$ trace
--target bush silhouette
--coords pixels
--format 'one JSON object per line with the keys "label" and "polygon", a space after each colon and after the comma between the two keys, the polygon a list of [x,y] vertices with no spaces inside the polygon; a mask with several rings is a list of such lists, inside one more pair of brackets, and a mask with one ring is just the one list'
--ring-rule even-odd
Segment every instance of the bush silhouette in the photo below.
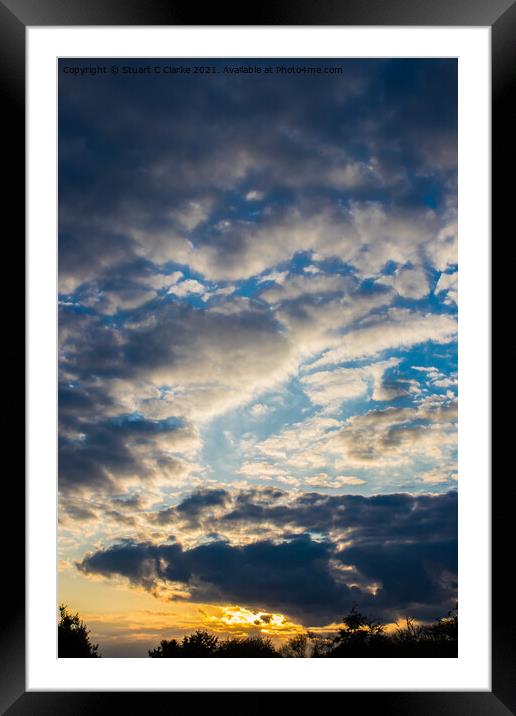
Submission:
{"label": "bush silhouette", "polygon": [[181,652],[182,648],[181,644],[175,639],[169,640],[171,641],[163,640],[161,641],[159,646],[156,649],[148,651],[149,657],[154,658],[176,658],[182,656]]}
{"label": "bush silhouette", "polygon": [[302,634],[298,634],[290,639],[279,650],[282,657],[287,658],[321,658],[328,655],[332,646],[332,639],[327,637],[314,634],[310,632],[307,632]]}
{"label": "bush silhouette", "polygon": [[391,638],[395,652],[394,656],[407,657],[456,657],[458,653],[458,615],[457,606],[444,617],[439,618],[431,625],[416,625],[413,619],[407,617],[404,627],[398,626]]}
{"label": "bush silhouette", "polygon": [[158,648],[148,651],[150,658],[180,658],[201,657],[236,658],[243,657],[274,658],[280,656],[269,639],[264,639],[260,637],[232,638],[222,641],[207,631],[202,629],[189,636],[185,636],[180,643],[175,639],[168,641],[162,640]]}
{"label": "bush silhouette", "polygon": [[98,645],[93,645],[89,638],[89,631],[76,612],[75,616],[68,612],[66,605],[59,605],[58,641],[58,658],[98,658]]}
{"label": "bush silhouette", "polygon": [[180,644],[175,638],[169,641],[162,640],[159,647],[153,650],[149,650],[148,654],[152,658],[184,658],[211,657],[217,648],[218,638],[210,634],[207,630],[199,629],[194,634],[184,637]]}
{"label": "bush silhouette", "polygon": [[227,658],[279,658],[281,655],[274,647],[270,639],[264,639],[260,637],[249,637],[245,638],[234,638],[221,642],[215,654],[216,657]]}
{"label": "bush silhouette", "polygon": [[280,653],[283,657],[290,658],[307,658],[310,654],[310,642],[307,634],[298,634],[287,641],[289,642],[280,649]]}

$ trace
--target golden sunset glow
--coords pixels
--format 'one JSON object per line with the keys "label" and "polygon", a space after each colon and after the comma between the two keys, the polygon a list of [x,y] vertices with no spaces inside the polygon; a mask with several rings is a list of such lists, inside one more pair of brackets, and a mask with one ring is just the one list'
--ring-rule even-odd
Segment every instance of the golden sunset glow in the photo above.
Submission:
{"label": "golden sunset glow", "polygon": [[216,632],[226,632],[241,635],[252,633],[258,633],[269,636],[282,637],[288,637],[305,630],[301,625],[291,622],[285,615],[260,611],[256,612],[240,606],[221,607],[221,615],[206,615],[206,626]]}

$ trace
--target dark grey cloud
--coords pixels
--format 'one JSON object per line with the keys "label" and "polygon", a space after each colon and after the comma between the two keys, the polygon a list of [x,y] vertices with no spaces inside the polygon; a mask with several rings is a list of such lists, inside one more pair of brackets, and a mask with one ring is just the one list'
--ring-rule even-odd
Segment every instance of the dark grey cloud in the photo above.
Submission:
{"label": "dark grey cloud", "polygon": [[309,535],[300,535],[278,544],[266,540],[243,546],[232,546],[224,542],[216,542],[185,550],[178,544],[160,545],[124,543],[86,557],[78,566],[82,572],[107,576],[119,575],[128,578],[132,583],[153,591],[160,580],[185,583],[190,590],[192,599],[199,602],[237,603],[287,612],[308,619],[318,618],[324,622],[350,605],[353,599],[361,596],[360,591],[337,583],[332,575],[329,561],[333,552],[332,544],[312,540]]}
{"label": "dark grey cloud", "polygon": [[[400,494],[364,497],[346,495],[334,497],[313,493],[296,497],[287,504],[265,504],[251,491],[237,493],[233,498],[223,489],[195,493],[165,515],[171,525],[190,516],[197,525],[204,510],[219,533],[228,534],[228,524],[248,525],[250,530],[263,523],[274,527],[274,536],[246,544],[233,544],[227,538],[185,549],[180,543],[160,544],[124,542],[86,556],[78,566],[83,573],[126,576],[131,582],[153,591],[160,581],[183,582],[194,600],[219,603],[239,603],[245,606],[281,611],[308,624],[323,624],[339,618],[354,604],[385,619],[392,619],[404,614],[424,618],[434,618],[445,612],[456,598],[457,548],[457,493],[415,496]],[[225,515],[213,518],[212,506],[224,509]],[[268,495],[271,502],[276,503],[286,495]],[[345,535],[346,547],[340,546],[338,534]]]}
{"label": "dark grey cloud", "polygon": [[177,512],[190,518],[194,518],[207,507],[222,506],[226,503],[229,498],[229,493],[225,490],[219,488],[214,490],[200,490],[194,493],[182,501],[177,508]]}
{"label": "dark grey cloud", "polygon": [[142,498],[138,495],[123,495],[123,496],[112,497],[112,503],[118,507],[122,509],[139,509],[142,505]]}
{"label": "dark grey cloud", "polygon": [[456,493],[452,492],[441,495],[386,494],[367,497],[356,495],[324,495],[317,493],[304,493],[287,502],[279,504],[260,504],[251,496],[244,495],[239,497],[220,519],[222,523],[262,523],[269,522],[282,528],[297,527],[315,531],[343,530],[350,529],[359,530],[361,543],[371,540],[375,543],[388,539],[411,540],[423,539],[437,531],[441,536],[454,537],[456,532]]}
{"label": "dark grey cloud", "polygon": [[179,505],[159,511],[153,518],[158,524],[167,525],[176,520],[186,520],[190,526],[199,524],[199,519],[203,517],[210,508],[224,507],[231,499],[230,493],[223,489],[199,489],[184,499]]}
{"label": "dark grey cloud", "polygon": [[391,609],[395,611],[400,605],[417,604],[418,616],[426,617],[436,611],[434,605],[446,605],[457,591],[457,540],[439,538],[431,542],[389,542],[352,546],[340,552],[337,557],[345,564],[355,566],[364,577],[380,583],[382,587],[374,601],[382,610]]}
{"label": "dark grey cloud", "polygon": [[[176,445],[181,452],[181,442],[191,434],[191,428],[181,420],[154,421],[132,416],[124,416],[113,419],[102,417],[95,419],[94,412],[86,410],[95,404],[89,401],[88,393],[66,387],[62,389],[65,396],[63,410],[59,409],[60,429],[58,452],[59,488],[62,493],[90,488],[102,489],[109,493],[118,492],[117,480],[135,475],[144,480],[155,475],[155,469],[149,465],[149,457],[165,470],[181,469],[181,462],[164,451],[156,442],[157,438],[166,435],[169,449]],[[73,406],[77,408],[77,412],[66,412]]]}

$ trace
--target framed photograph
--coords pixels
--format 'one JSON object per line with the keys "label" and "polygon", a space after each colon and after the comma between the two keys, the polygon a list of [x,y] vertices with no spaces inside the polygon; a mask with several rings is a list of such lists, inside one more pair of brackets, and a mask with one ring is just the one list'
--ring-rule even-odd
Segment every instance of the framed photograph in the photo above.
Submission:
{"label": "framed photograph", "polygon": [[505,177],[511,158],[509,87],[514,78],[516,9],[509,0],[481,8],[457,1],[434,5],[364,2],[336,6],[263,9],[237,21],[220,12],[198,25],[188,9],[163,3],[43,3],[2,1],[2,71],[12,170],[6,205],[25,212],[27,301],[27,415],[26,482],[13,478],[8,485],[16,530],[9,533],[8,571],[18,594],[2,635],[2,709],[9,713],[83,713],[111,707],[114,697],[174,699],[172,692],[339,692],[395,713],[516,713],[513,643],[505,592],[509,502],[491,481],[491,236],[510,205]]}

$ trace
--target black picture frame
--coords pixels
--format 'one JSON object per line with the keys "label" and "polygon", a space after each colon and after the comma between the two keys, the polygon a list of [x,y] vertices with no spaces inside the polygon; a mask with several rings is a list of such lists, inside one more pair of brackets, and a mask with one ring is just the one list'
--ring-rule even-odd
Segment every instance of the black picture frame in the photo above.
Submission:
{"label": "black picture frame", "polygon": [[[262,2],[233,10],[215,3],[200,10],[191,3],[161,0],[0,0],[0,75],[3,101],[4,153],[9,180],[4,190],[5,207],[18,218],[15,246],[17,262],[25,261],[20,217],[25,215],[25,33],[27,26],[110,25],[292,25],[490,26],[492,35],[492,234],[503,249],[504,229],[509,230],[514,156],[513,119],[509,110],[516,65],[516,0],[340,0]],[[342,696],[346,710],[358,704],[387,713],[435,716],[439,714],[490,715],[516,713],[515,627],[511,622],[508,567],[512,562],[504,547],[512,543],[510,534],[512,502],[506,498],[498,479],[492,486],[492,692],[345,692]],[[27,692],[25,684],[25,601],[22,587],[25,583],[24,553],[25,489],[23,477],[19,468],[4,485],[12,521],[4,540],[4,575],[8,575],[10,599],[3,611],[0,669],[0,709],[12,716],[23,714],[84,714],[122,707],[123,692]],[[129,695],[132,713],[148,706],[148,698],[164,700],[170,708],[175,694],[150,692],[133,692]],[[500,288],[492,293],[492,309],[503,307]],[[258,695],[253,704],[259,709],[266,692]],[[498,443],[493,440],[492,455],[504,437],[497,432]],[[23,337],[13,324],[13,333],[23,345]],[[19,359],[12,369],[22,371],[23,362]],[[501,278],[496,286],[507,285]]]}

